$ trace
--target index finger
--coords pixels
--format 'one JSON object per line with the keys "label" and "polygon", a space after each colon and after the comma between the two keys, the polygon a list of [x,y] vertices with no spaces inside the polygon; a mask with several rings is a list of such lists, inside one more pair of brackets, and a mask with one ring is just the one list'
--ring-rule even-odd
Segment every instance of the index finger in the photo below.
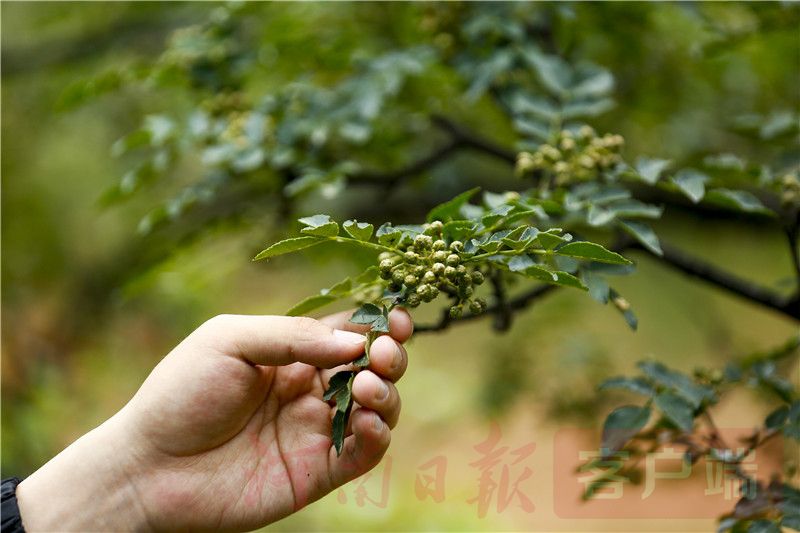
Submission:
{"label": "index finger", "polygon": [[[413,323],[411,317],[405,309],[399,308],[395,308],[389,314],[389,322],[390,336],[397,341],[402,343],[408,340],[411,336],[413,332]],[[364,334],[370,329],[368,325],[355,324],[349,321],[355,310],[348,310],[323,317],[319,321],[335,329],[339,329]]]}

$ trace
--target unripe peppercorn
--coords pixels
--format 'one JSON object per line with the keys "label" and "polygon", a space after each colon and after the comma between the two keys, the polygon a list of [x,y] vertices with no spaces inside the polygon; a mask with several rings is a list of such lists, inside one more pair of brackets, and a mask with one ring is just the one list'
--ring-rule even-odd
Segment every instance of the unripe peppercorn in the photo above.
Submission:
{"label": "unripe peppercorn", "polygon": [[480,285],[483,283],[485,279],[483,274],[479,271],[473,271],[471,275],[472,282],[476,285]]}
{"label": "unripe peppercorn", "polygon": [[403,281],[407,286],[412,287],[416,286],[418,283],[418,278],[412,274],[409,274],[405,276]]}
{"label": "unripe peppercorn", "polygon": [[446,261],[447,265],[452,266],[456,266],[460,264],[460,257],[456,254],[451,254],[447,256]]}
{"label": "unripe peppercorn", "polygon": [[395,283],[399,284],[403,284],[405,279],[405,274],[403,270],[399,269],[395,270],[392,274],[392,281]]}
{"label": "unripe peppercorn", "polygon": [[462,314],[462,308],[459,306],[451,306],[449,310],[449,316],[452,318],[459,318]]}
{"label": "unripe peppercorn", "polygon": [[456,252],[461,252],[463,249],[463,243],[460,241],[456,240],[451,243],[449,247],[451,251]]}
{"label": "unripe peppercorn", "polygon": [[415,263],[418,259],[419,257],[415,252],[411,251],[405,251],[404,256],[405,260],[409,263]]}
{"label": "unripe peppercorn", "polygon": [[429,290],[430,286],[424,283],[419,285],[416,289],[416,293],[420,295],[421,296],[425,295]]}
{"label": "unripe peppercorn", "polygon": [[433,250],[437,251],[441,250],[445,250],[447,247],[446,241],[440,239],[435,241],[434,241],[432,245]]}
{"label": "unripe peppercorn", "polygon": [[381,252],[378,257],[378,261],[383,261],[387,259],[391,259],[395,255],[390,252]]}
{"label": "unripe peppercorn", "polygon": [[418,277],[419,277],[423,276],[426,271],[426,267],[422,265],[418,265],[413,268],[412,273]]}
{"label": "unripe peppercorn", "polygon": [[435,282],[437,277],[432,271],[426,271],[423,276],[423,282],[430,284]]}
{"label": "unripe peppercorn", "polygon": [[456,275],[456,270],[455,268],[451,266],[447,266],[444,270],[444,275],[449,279],[453,279]]}
{"label": "unripe peppercorn", "polygon": [[386,280],[388,280],[392,278],[392,273],[390,269],[385,270],[381,269],[379,274],[381,279]]}
{"label": "unripe peppercorn", "polygon": [[467,273],[467,268],[463,265],[458,265],[456,268],[456,275],[460,277],[466,277]]}
{"label": "unripe peppercorn", "polygon": [[407,296],[405,304],[409,307],[414,308],[419,306],[421,302],[421,298],[416,294],[413,293]]}
{"label": "unripe peppercorn", "polygon": [[476,298],[475,301],[477,303],[481,306],[481,311],[484,311],[488,309],[488,305],[486,301],[484,299],[480,298]]}
{"label": "unripe peppercorn", "polygon": [[426,233],[432,233],[437,234],[441,233],[441,232],[443,228],[443,224],[442,222],[437,220],[430,223],[426,231]]}
{"label": "unripe peppercorn", "polygon": [[473,287],[468,285],[466,286],[462,286],[460,289],[460,294],[467,298],[472,296],[474,293]]}
{"label": "unripe peppercorn", "polygon": [[414,245],[423,250],[431,247],[433,241],[431,237],[427,235],[417,235],[414,240]]}
{"label": "unripe peppercorn", "polygon": [[379,265],[379,267],[381,271],[389,271],[394,266],[395,262],[391,259],[386,259],[382,260]]}
{"label": "unripe peppercorn", "polygon": [[441,251],[436,251],[432,256],[432,257],[435,262],[439,262],[441,263],[445,262],[448,256],[447,252],[443,250],[439,250]]}
{"label": "unripe peppercorn", "polygon": [[445,274],[445,272],[446,268],[444,264],[440,262],[435,262],[432,267],[431,270],[435,276],[441,276]]}
{"label": "unripe peppercorn", "polygon": [[477,301],[472,299],[469,303],[469,308],[471,313],[476,314],[477,314],[481,313],[483,309],[482,308],[481,304]]}

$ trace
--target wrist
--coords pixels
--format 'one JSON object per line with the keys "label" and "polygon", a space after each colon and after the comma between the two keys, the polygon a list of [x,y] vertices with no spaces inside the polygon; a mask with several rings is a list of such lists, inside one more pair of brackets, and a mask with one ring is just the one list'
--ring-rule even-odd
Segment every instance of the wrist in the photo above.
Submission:
{"label": "wrist", "polygon": [[125,433],[121,426],[118,415],[81,437],[30,476],[21,482],[17,489],[17,498],[23,525],[27,531],[92,531],[105,530],[124,531],[149,529],[144,511],[138,496],[134,483],[135,470],[133,454],[129,453],[131,443],[126,441]]}

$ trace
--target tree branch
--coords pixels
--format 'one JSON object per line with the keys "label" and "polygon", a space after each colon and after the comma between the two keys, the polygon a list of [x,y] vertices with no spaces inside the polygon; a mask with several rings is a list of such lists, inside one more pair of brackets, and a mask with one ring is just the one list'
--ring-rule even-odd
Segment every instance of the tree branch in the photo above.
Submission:
{"label": "tree branch", "polygon": [[[800,322],[800,291],[792,296],[786,297],[690,255],[662,241],[663,256],[657,256],[635,241],[626,239],[609,249],[618,253],[630,250],[637,250],[647,252],[648,256],[672,268],[723,289],[748,301],[776,311]],[[556,285],[539,285],[505,302],[505,308],[511,310],[521,310],[560,287]],[[496,303],[480,315],[468,314],[456,319],[441,320],[437,323],[415,326],[415,332],[421,333],[440,331],[456,324],[498,314],[502,309]]]}

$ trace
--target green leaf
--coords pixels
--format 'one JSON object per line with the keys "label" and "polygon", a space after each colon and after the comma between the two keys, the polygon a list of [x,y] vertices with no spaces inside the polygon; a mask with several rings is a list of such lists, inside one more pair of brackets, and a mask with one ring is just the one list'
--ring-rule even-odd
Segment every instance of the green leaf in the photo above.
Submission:
{"label": "green leaf", "polygon": [[632,262],[615,252],[610,251],[598,244],[586,241],[579,241],[566,244],[555,251],[557,254],[581,259],[613,264],[632,264]]}
{"label": "green leaf", "polygon": [[663,254],[658,237],[650,226],[644,223],[626,220],[621,220],[617,222],[623,230],[632,236],[647,249],[658,256],[662,256]]}
{"label": "green leaf", "polygon": [[704,400],[712,400],[715,396],[713,389],[706,386],[695,383],[691,378],[679,372],[670,369],[658,362],[652,361],[643,361],[636,364],[644,374],[659,384],[672,389],[690,403],[694,408],[698,408]]}
{"label": "green leaf", "polygon": [[617,408],[609,414],[604,423],[602,435],[602,452],[603,456],[608,456],[623,448],[633,436],[635,436],[647,423],[650,417],[651,412],[649,407],[644,407],[628,405]]}
{"label": "green leaf", "polygon": [[295,305],[286,312],[286,315],[291,316],[299,316],[304,315],[312,311],[329,304],[339,299],[338,297],[329,295],[314,295],[309,297],[308,297]]}
{"label": "green leaf", "polygon": [[798,531],[800,531],[800,515],[795,515],[793,516],[784,516],[781,522],[781,526]]}
{"label": "green leaf", "polygon": [[585,270],[581,272],[581,279],[588,289],[590,296],[597,301],[604,304],[609,301],[610,288],[606,280],[601,276]]}
{"label": "green leaf", "polygon": [[679,190],[689,198],[692,202],[697,203],[705,196],[705,184],[710,178],[706,175],[693,169],[683,169],[676,173],[676,175],[672,178],[672,182],[677,186]]}
{"label": "green leaf", "polygon": [[361,285],[369,283],[375,280],[379,274],[379,268],[375,266],[371,266],[360,274],[354,280],[356,284]]}
{"label": "green leaf", "polygon": [[463,218],[460,214],[461,207],[465,204],[476,194],[480,191],[480,187],[476,187],[458,195],[452,199],[433,208],[428,214],[426,218],[427,222],[431,222],[437,220],[444,222]]}
{"label": "green leaf", "polygon": [[572,69],[570,65],[559,56],[545,54],[534,47],[528,47],[522,51],[523,56],[531,65],[536,71],[542,84],[547,89],[556,96],[563,97],[567,92],[572,80]]}
{"label": "green leaf", "polygon": [[258,254],[253,260],[259,260],[268,258],[293,252],[319,244],[324,241],[316,237],[306,236],[298,237],[286,239],[270,246]]}
{"label": "green leaf", "polygon": [[763,519],[759,519],[752,522],[748,528],[746,533],[781,533],[780,528],[772,521]]}
{"label": "green leaf", "polygon": [[788,418],[789,412],[789,406],[783,405],[778,408],[772,412],[766,417],[765,422],[765,427],[769,430],[775,429],[783,426]]}
{"label": "green leaf", "polygon": [[323,400],[327,401],[334,397],[336,398],[336,411],[332,423],[332,439],[338,456],[342,451],[347,423],[352,409],[352,384],[356,373],[352,371],[341,371],[333,376],[329,382],[329,386],[323,395]]}
{"label": "green leaf", "polygon": [[374,225],[367,223],[360,223],[355,220],[348,220],[341,225],[347,233],[354,238],[360,241],[368,241],[371,237],[374,230]]}
{"label": "green leaf", "polygon": [[655,400],[655,404],[668,420],[675,424],[678,428],[686,432],[691,432],[694,420],[694,411],[692,405],[676,394],[671,392],[661,392],[656,395]]}
{"label": "green leaf", "polygon": [[339,227],[337,223],[331,220],[328,215],[315,215],[310,217],[306,217],[299,219],[300,223],[305,225],[306,227],[301,229],[301,233],[310,235],[328,237],[337,236],[339,232]]}
{"label": "green leaf", "polygon": [[381,308],[371,303],[366,303],[357,309],[351,317],[350,322],[357,324],[370,324],[384,315]]}
{"label": "green leaf", "polygon": [[388,311],[370,303],[366,303],[357,309],[350,320],[351,323],[370,325],[372,331],[387,333],[389,332],[388,315]]}
{"label": "green leaf", "polygon": [[578,278],[573,275],[563,271],[553,271],[553,275],[555,276],[555,280],[551,283],[562,286],[575,288],[583,290],[587,290],[587,288]]}
{"label": "green leaf", "polygon": [[754,195],[746,191],[736,190],[731,190],[723,188],[717,188],[710,191],[707,195],[708,201],[730,208],[741,211],[750,212],[755,212],[767,214],[773,214],[773,212],[763,205],[759,199]]}
{"label": "green leaf", "polygon": [[626,390],[649,397],[655,394],[655,390],[652,385],[642,378],[629,378],[620,376],[620,377],[609,378],[599,385],[599,390],[620,389]]}
{"label": "green leaf", "polygon": [[560,232],[560,229],[551,229],[545,232],[540,232],[536,237],[543,249],[550,250],[563,243],[568,242],[572,238],[565,238],[567,237],[556,234],[556,231]]}
{"label": "green leaf", "polygon": [[339,391],[345,389],[349,380],[356,374],[352,371],[339,371],[330,378],[327,389],[323,395],[323,400],[328,401],[338,394]]}
{"label": "green leaf", "polygon": [[635,164],[635,168],[639,176],[646,182],[653,185],[658,181],[662,173],[670,164],[669,160],[650,158],[644,157],[640,157]]}
{"label": "green leaf", "polygon": [[403,232],[399,229],[392,226],[391,223],[385,223],[379,227],[375,234],[380,244],[386,246],[395,246],[399,243],[403,236]]}

